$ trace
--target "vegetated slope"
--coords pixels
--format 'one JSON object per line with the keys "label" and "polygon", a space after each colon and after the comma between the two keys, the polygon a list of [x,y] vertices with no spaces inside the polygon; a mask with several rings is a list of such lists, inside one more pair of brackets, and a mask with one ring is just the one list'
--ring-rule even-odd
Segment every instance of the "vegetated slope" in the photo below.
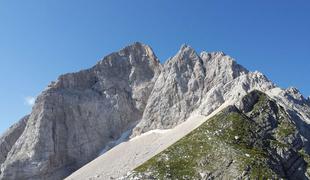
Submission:
{"label": "vegetated slope", "polygon": [[[197,116],[205,116],[205,118],[200,118],[202,122],[209,118],[205,115],[213,114],[220,108],[225,107],[228,105],[237,105],[239,108],[242,97],[250,92],[254,89],[258,89],[267,93],[271,97],[277,101],[293,119],[299,132],[302,136],[303,142],[306,149],[309,149],[310,130],[308,125],[310,112],[309,103],[295,88],[289,88],[284,90],[274,86],[265,76],[258,72],[250,73],[242,75],[225,84],[219,84],[209,90],[207,93],[203,94],[200,105],[194,112],[190,114],[188,119],[183,123],[181,125],[193,130],[189,125],[197,123]],[[148,151],[141,151],[141,144],[135,144],[136,142],[129,141],[114,148],[108,152],[74,173],[69,179],[74,177],[76,179],[105,179],[121,177],[131,170],[135,169],[140,163],[145,161],[146,158],[154,156],[158,151],[153,150],[158,146],[146,144]],[[162,148],[170,144],[172,141],[163,140],[158,150],[163,150]],[[154,131],[152,134],[145,133],[152,139],[158,136]],[[168,139],[173,136],[165,134],[162,136],[160,132],[160,136]],[[109,159],[115,159],[116,163],[111,164]],[[178,129],[180,125],[170,130]],[[132,156],[129,158],[123,158],[128,156]],[[188,133],[180,133],[184,135]],[[133,148],[135,145],[138,147]],[[143,133],[143,138],[145,137]],[[90,167],[95,167],[94,169]]]}
{"label": "vegetated slope", "polygon": [[310,157],[307,152],[303,142],[303,138],[295,124],[294,119],[287,113],[283,107],[263,93],[258,91],[253,91],[244,97],[241,102],[239,109],[235,106],[230,106],[219,113],[173,145],[135,169],[131,174],[122,179],[236,179],[255,179],[259,178],[270,179],[277,179],[281,178],[290,179],[308,179],[310,174]]}
{"label": "vegetated slope", "polygon": [[[309,148],[310,131],[308,127],[310,120],[310,103],[294,87],[284,90],[280,89],[260,72],[250,72],[237,63],[229,56],[221,52],[210,53],[204,52],[197,54],[194,49],[186,45],[182,46],[175,56],[161,64],[150,47],[141,43],[135,43],[117,52],[111,54],[107,56],[92,68],[75,73],[71,73],[60,76],[56,82],[52,82],[46,90],[38,97],[31,113],[24,124],[17,124],[13,130],[9,130],[0,138],[1,158],[1,163],[0,179],[25,179],[38,180],[43,179],[52,180],[66,177],[98,156],[102,150],[112,148],[122,139],[131,138],[156,129],[169,129],[174,128],[194,116],[208,116],[224,104],[237,105],[242,97],[255,89],[265,92],[282,105],[295,122],[300,134],[302,134],[305,146]],[[124,133],[132,131],[131,137],[124,137]],[[172,141],[164,141],[161,147],[167,146]],[[101,162],[103,166],[109,165],[109,162]],[[136,167],[128,165],[128,169],[132,170]],[[134,152],[134,147],[132,152],[127,152],[123,155],[128,155]],[[121,173],[111,172],[111,174],[127,173],[123,170]],[[145,159],[141,158],[134,162],[140,162]],[[139,152],[144,154],[148,152]]]}
{"label": "vegetated slope", "polygon": [[[60,179],[65,177],[92,160],[111,142],[116,140],[125,132],[134,127],[134,136],[150,130],[159,128],[164,129],[172,128],[185,121],[189,116],[202,102],[203,94],[214,86],[227,83],[248,71],[242,68],[231,58],[222,53],[207,53],[203,56],[199,56],[190,46],[183,46],[174,58],[167,61],[163,68],[159,61],[149,46],[139,43],[135,43],[117,52],[110,54],[92,68],[75,73],[71,73],[60,76],[56,82],[52,82],[46,90],[38,97],[24,129],[20,135],[16,137],[16,141],[12,146],[1,166],[0,178],[7,179]],[[209,114],[223,103],[222,99],[205,114]],[[208,68],[212,70],[206,72]]]}

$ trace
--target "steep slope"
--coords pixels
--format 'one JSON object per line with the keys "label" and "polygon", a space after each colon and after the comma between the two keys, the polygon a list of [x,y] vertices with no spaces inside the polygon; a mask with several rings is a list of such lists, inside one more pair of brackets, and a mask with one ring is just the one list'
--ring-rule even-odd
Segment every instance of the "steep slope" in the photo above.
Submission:
{"label": "steep slope", "polygon": [[108,142],[117,139],[125,131],[133,126],[142,116],[149,95],[160,72],[161,66],[152,51],[151,48],[140,43],[136,43],[125,48],[118,53],[114,53],[106,57],[95,66],[93,68],[76,73],[63,75],[38,97],[25,129],[17,141],[12,147],[6,159],[1,165],[1,179],[60,179],[68,175],[75,170],[96,157],[102,149]]}
{"label": "steep slope", "polygon": [[[141,43],[135,43],[118,52],[110,54],[92,68],[83,71],[63,75],[55,82],[51,83],[47,89],[38,97],[32,112],[26,122],[14,131],[9,130],[3,137],[12,137],[8,144],[0,139],[1,157],[1,166],[0,179],[62,179],[98,156],[104,148],[104,153],[100,158],[109,160],[94,161],[96,166],[106,167],[98,170],[99,178],[107,177],[106,172],[116,178],[122,176],[183,137],[218,109],[227,105],[236,105],[242,111],[240,99],[255,89],[266,93],[282,106],[290,117],[302,138],[303,145],[308,152],[310,148],[308,141],[310,137],[308,125],[310,121],[310,103],[297,90],[292,88],[285,90],[280,89],[259,72],[250,72],[237,63],[230,57],[221,52],[209,53],[203,52],[199,55],[191,47],[184,45],[175,56],[161,65],[150,47]],[[149,133],[154,134],[155,129],[155,136],[146,136],[154,139],[155,145],[150,143],[142,147],[132,147],[135,137],[139,139]],[[116,158],[127,164],[109,163],[112,157]],[[161,135],[162,131],[174,132],[177,128],[176,134]],[[125,139],[130,139],[125,143],[113,147]],[[91,163],[87,167],[95,167]],[[124,156],[118,158],[113,155]],[[129,159],[133,161],[124,162]],[[84,171],[74,173],[79,174]],[[114,148],[107,152],[110,148]]]}
{"label": "steep slope", "polygon": [[149,99],[141,121],[134,130],[134,136],[153,129],[172,128],[179,124],[188,118],[191,113],[198,108],[205,99],[205,94],[211,89],[216,86],[221,86],[240,76],[249,73],[246,69],[239,65],[230,57],[222,53],[209,53],[203,52],[200,56],[189,46],[183,45],[177,54],[166,62],[163,66],[162,72],[158,78]]}
{"label": "steep slope", "polygon": [[115,179],[125,175],[136,167],[142,164],[146,161],[167,148],[186,135],[195,129],[218,112],[228,106],[224,104],[208,116],[205,116],[197,114],[192,114],[186,121],[175,127],[171,129],[162,129],[152,130],[139,136],[133,138],[120,144],[104,154],[97,158],[69,176],[66,180],[80,180],[91,179],[93,180],[98,179],[102,180],[109,179]]}
{"label": "steep slope", "polygon": [[[71,179],[107,179],[111,177],[115,178],[125,174],[130,170],[132,170],[147,159],[155,155],[157,151],[162,151],[163,149],[178,139],[173,139],[174,141],[168,141],[164,140],[173,137],[177,137],[173,134],[178,134],[179,139],[184,135],[194,129],[191,125],[203,122],[208,119],[206,115],[213,113],[219,109],[228,105],[235,105],[240,106],[240,102],[241,98],[253,90],[258,89],[279,98],[274,91],[280,91],[278,92],[287,91],[276,88],[274,84],[268,80],[265,76],[258,72],[249,72],[248,74],[244,74],[225,84],[219,84],[208,91],[204,96],[201,104],[194,112],[190,114],[188,120],[172,129],[167,130],[170,134],[165,131],[156,131],[149,134],[149,132],[137,137],[139,140],[143,141],[143,148],[134,138],[128,142],[121,144],[81,169],[68,178]],[[289,112],[291,103],[281,103],[288,113]],[[184,133],[174,132],[181,127],[187,129]],[[306,119],[300,119],[295,120],[300,124],[305,124]],[[304,129],[308,126],[307,125],[297,125],[298,129]],[[307,105],[301,109],[310,109]],[[290,100],[296,101],[293,96]],[[196,119],[199,117],[205,117],[198,120]],[[116,159],[112,164],[111,159]],[[284,96],[283,100],[288,101]],[[304,142],[306,148],[307,141]],[[157,144],[161,144],[158,147]]]}
{"label": "steep slope", "polygon": [[12,147],[16,142],[23,132],[27,123],[29,116],[25,116],[18,122],[9,128],[0,138],[0,164],[2,164],[5,160]]}
{"label": "steep slope", "polygon": [[225,109],[170,147],[138,167],[129,175],[120,179],[224,179],[241,179],[272,178],[277,179],[281,178],[294,179],[308,179],[310,169],[308,165],[310,157],[305,151],[303,137],[299,132],[292,117],[286,112],[284,108],[271,99],[265,94],[258,91],[253,91],[243,98],[240,105],[240,110],[233,105]]}
{"label": "steep slope", "polygon": [[[249,72],[241,66],[236,63],[233,59],[221,52],[213,53],[202,52],[199,57],[196,52],[189,46],[183,46],[177,54],[163,65],[162,72],[156,82],[153,90],[150,96],[145,110],[142,119],[139,124],[135,127],[133,137],[153,129],[167,129],[175,127],[178,128],[178,124],[186,120],[185,124],[197,123],[196,116],[207,116],[222,106],[229,104],[239,106],[241,98],[256,89],[267,93],[275,99],[280,98],[279,102],[291,115],[297,123],[297,127],[304,139],[310,139],[306,136],[307,132],[308,117],[304,116],[299,116],[299,114],[309,114],[310,107],[304,103],[304,100],[298,100],[298,95],[290,97],[279,95],[273,91],[280,92],[287,91],[278,88],[262,74],[258,72]],[[135,168],[141,162],[145,161],[146,158],[155,155],[157,151],[153,151],[149,149],[145,152],[141,151],[139,147],[132,148],[131,145],[135,143],[128,142],[116,147],[109,152],[75,173],[73,177],[79,180],[79,174],[88,171],[89,176],[80,176],[85,178],[92,177],[91,179],[104,179],[112,175],[114,178],[126,173],[126,170]],[[111,168],[109,159],[113,157],[123,163]],[[123,158],[134,154],[133,159],[128,161],[114,155],[121,151]],[[300,106],[296,107],[292,112],[293,101],[301,101]],[[161,150],[168,145],[167,141],[163,141],[157,150]],[[92,171],[89,167],[96,167],[96,172]],[[308,148],[307,141],[304,141],[305,148]],[[169,136],[163,136],[159,136],[169,139]],[[154,134],[155,138],[158,135]],[[297,120],[295,116],[299,117]]]}

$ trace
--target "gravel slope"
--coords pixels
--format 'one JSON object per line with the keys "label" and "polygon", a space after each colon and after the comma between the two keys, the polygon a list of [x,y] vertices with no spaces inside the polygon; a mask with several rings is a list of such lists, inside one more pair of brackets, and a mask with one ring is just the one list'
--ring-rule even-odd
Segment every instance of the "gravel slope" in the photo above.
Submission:
{"label": "gravel slope", "polygon": [[136,167],[140,165],[155,155],[159,153],[186,135],[199,126],[208,119],[227,106],[230,103],[225,103],[219,108],[211,114],[207,116],[198,115],[194,113],[188,120],[183,123],[172,129],[166,130],[153,130],[136,137],[126,142],[124,142],[109,151],[83,167],[65,179],[67,180],[83,180],[87,179],[92,180],[96,179],[100,180],[104,180],[117,178],[122,176]]}

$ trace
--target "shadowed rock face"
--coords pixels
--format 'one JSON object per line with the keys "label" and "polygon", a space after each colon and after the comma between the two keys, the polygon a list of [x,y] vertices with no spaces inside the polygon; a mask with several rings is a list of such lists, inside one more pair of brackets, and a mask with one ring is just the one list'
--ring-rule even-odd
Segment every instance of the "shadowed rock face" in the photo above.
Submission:
{"label": "shadowed rock face", "polygon": [[[203,52],[199,55],[189,46],[184,45],[175,56],[161,65],[150,47],[140,43],[135,43],[117,52],[110,54],[90,69],[60,76],[56,82],[51,83],[48,87],[37,99],[32,112],[29,117],[6,132],[0,139],[0,147],[1,153],[0,158],[1,170],[0,179],[61,179],[95,158],[105,146],[119,138],[125,131],[133,129],[133,136],[155,129],[165,129],[174,127],[183,122],[193,113],[208,115],[225,103],[243,106],[244,113],[251,110],[248,105],[255,102],[255,97],[250,97],[250,101],[240,102],[241,98],[256,88],[266,93],[277,87],[262,74],[258,72],[250,72],[238,64],[230,57],[221,52],[209,53]],[[307,130],[307,125],[310,121],[310,113],[309,102],[304,99],[296,89],[289,89],[280,91],[272,97],[280,102],[290,113],[303,137],[307,139],[310,135]],[[270,121],[273,128],[274,122]]]}

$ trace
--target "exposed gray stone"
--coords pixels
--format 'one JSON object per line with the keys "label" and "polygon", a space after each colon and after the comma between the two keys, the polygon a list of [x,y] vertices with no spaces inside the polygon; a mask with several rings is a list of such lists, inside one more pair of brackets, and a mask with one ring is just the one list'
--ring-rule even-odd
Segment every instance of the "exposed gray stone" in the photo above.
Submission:
{"label": "exposed gray stone", "polygon": [[[254,90],[241,99],[241,103],[240,110],[233,105],[226,108],[174,144],[151,159],[119,179],[145,180],[158,179],[179,179],[183,177],[188,177],[185,179],[250,179],[254,178],[273,179],[308,179],[309,171],[309,155],[305,154],[305,147],[302,140],[302,136],[299,132],[294,120],[289,115],[282,106],[262,92]],[[230,134],[238,134],[238,138]],[[178,162],[177,166],[173,165]]]}
{"label": "exposed gray stone", "polygon": [[[282,105],[295,122],[302,137],[302,142],[310,151],[310,145],[306,145],[310,137],[310,131],[306,125],[310,123],[310,103],[294,88],[283,90],[278,89],[267,77],[258,72],[250,72],[238,64],[230,57],[221,52],[208,53],[203,51],[199,56],[191,47],[184,45],[175,56],[161,65],[150,47],[140,43],[135,43],[118,52],[110,54],[92,68],[75,73],[71,73],[60,76],[57,81],[51,83],[48,87],[38,98],[31,114],[27,119],[0,138],[0,156],[1,172],[0,179],[61,179],[95,158],[105,146],[119,138],[124,132],[133,128],[133,136],[155,129],[165,129],[172,128],[183,122],[193,113],[208,115],[224,104],[234,104],[246,113],[250,104],[255,104],[255,98],[251,96],[250,101],[239,102],[241,98],[255,89],[265,92]],[[268,122],[261,122],[273,128],[271,115]],[[293,142],[294,138],[289,138],[285,140]]]}
{"label": "exposed gray stone", "polygon": [[29,118],[27,126],[24,132],[12,148],[1,168],[1,179],[60,179],[68,175],[78,168],[95,158],[108,142],[116,139],[126,130],[131,127],[140,120],[149,95],[160,72],[161,66],[158,60],[149,47],[140,43],[136,43],[125,48],[118,53],[114,53],[106,57],[91,69],[63,75],[39,96]]}
{"label": "exposed gray stone", "polygon": [[[174,127],[182,122],[195,110],[204,102],[206,94],[213,88],[216,86],[222,86],[241,75],[245,75],[249,72],[246,69],[239,65],[230,57],[221,52],[211,53],[202,52],[200,56],[189,46],[183,45],[177,54],[166,62],[163,66],[162,72],[156,82],[148,102],[141,121],[134,130],[134,136],[150,130],[159,128],[162,129]],[[221,101],[219,105],[225,101],[219,97],[215,101]]]}
{"label": "exposed gray stone", "polygon": [[19,121],[8,129],[0,138],[0,165],[4,162],[8,154],[12,147],[16,142],[23,132],[26,126],[29,116],[28,115],[24,117]]}

